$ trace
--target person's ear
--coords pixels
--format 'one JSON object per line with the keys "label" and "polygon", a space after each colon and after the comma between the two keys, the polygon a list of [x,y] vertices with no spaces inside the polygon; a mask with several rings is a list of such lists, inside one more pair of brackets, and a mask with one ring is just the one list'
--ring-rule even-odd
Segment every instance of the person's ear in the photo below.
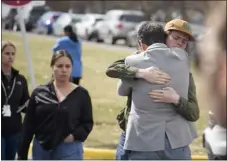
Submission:
{"label": "person's ear", "polygon": [[148,46],[145,44],[141,43],[141,47],[143,51],[147,50]]}

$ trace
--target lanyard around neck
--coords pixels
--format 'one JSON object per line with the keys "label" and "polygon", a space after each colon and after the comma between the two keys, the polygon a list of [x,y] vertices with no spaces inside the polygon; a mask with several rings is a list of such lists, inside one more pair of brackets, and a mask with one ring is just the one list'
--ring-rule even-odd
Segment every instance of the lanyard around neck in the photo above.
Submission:
{"label": "lanyard around neck", "polygon": [[7,97],[7,93],[4,85],[2,81],[2,86],[3,90],[6,100],[5,104],[8,104],[8,101],[10,97],[11,97],[15,87],[16,79],[15,77],[13,81],[13,86],[12,87],[9,95]]}

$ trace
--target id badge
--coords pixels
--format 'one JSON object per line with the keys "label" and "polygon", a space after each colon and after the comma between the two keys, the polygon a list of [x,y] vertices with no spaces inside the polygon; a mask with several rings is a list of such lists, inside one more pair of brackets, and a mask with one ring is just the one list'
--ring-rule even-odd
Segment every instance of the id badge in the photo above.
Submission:
{"label": "id badge", "polygon": [[2,113],[4,117],[11,117],[11,112],[10,105],[3,105],[3,109]]}

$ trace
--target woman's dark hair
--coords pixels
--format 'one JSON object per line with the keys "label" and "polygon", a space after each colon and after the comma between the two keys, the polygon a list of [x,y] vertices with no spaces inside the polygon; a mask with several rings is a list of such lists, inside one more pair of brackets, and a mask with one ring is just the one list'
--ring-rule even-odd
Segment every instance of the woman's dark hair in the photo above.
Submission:
{"label": "woman's dark hair", "polygon": [[2,46],[1,50],[3,53],[3,50],[8,46],[12,46],[16,51],[16,48],[14,44],[9,41],[4,41],[2,44]]}
{"label": "woman's dark hair", "polygon": [[56,62],[59,58],[64,57],[64,56],[69,58],[72,64],[73,64],[73,60],[70,54],[65,50],[59,50],[55,52],[54,53],[52,56],[50,66],[53,67]]}
{"label": "woman's dark hair", "polygon": [[70,25],[68,25],[64,27],[64,32],[67,33],[68,37],[73,41],[76,42],[78,42],[78,39],[76,34],[73,30],[72,26]]}

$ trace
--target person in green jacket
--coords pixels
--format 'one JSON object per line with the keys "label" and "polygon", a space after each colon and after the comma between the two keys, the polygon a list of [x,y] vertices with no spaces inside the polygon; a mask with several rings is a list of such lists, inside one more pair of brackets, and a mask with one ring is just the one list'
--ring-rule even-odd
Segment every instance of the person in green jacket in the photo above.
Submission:
{"label": "person in green jacket", "polygon": [[[152,67],[145,69],[139,69],[125,65],[124,59],[115,62],[107,68],[106,74],[108,77],[132,80],[137,79],[144,79],[151,83],[161,84],[165,84],[169,82],[170,78],[168,74],[156,68]],[[172,103],[174,104],[178,113],[187,120],[193,122],[198,120],[200,113],[196,96],[196,88],[194,80],[192,75],[190,72],[189,81],[188,100],[181,97],[176,93],[174,89],[170,88],[164,92],[165,97],[157,99],[158,102]],[[187,46],[189,40],[193,41],[194,39],[189,31],[187,22],[179,19],[175,19],[167,23],[165,27],[165,30],[167,34],[166,42],[167,46],[172,47],[177,47],[185,49]],[[123,130],[117,150],[116,157],[117,160],[128,160],[127,152],[123,149],[125,138],[125,131],[127,123],[127,119],[131,108],[131,94],[129,94],[127,102],[127,106],[121,110],[117,117],[118,122],[121,129]],[[150,95],[153,99],[159,92],[151,92]],[[187,40],[186,36],[189,36],[188,40]]]}

